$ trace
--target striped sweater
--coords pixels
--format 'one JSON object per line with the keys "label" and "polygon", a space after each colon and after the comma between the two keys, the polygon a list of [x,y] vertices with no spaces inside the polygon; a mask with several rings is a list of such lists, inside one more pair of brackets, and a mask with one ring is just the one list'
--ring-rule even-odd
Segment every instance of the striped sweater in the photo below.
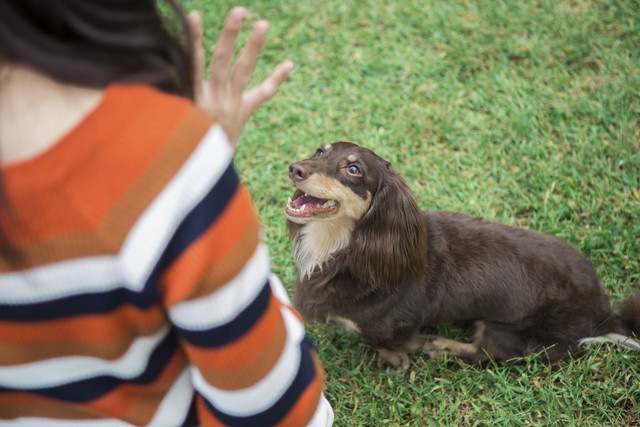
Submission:
{"label": "striped sweater", "polygon": [[260,240],[260,227],[247,192],[239,182],[232,164],[232,151],[222,130],[189,102],[143,86],[115,85],[108,87],[101,102],[77,127],[41,156],[3,168],[2,177],[9,208],[0,212],[0,230],[14,249],[0,257],[0,423],[31,425],[98,426],[150,425],[163,426],[196,425],[283,426],[330,425],[333,413],[321,393],[323,382],[321,366],[296,313],[290,307],[283,287],[271,272],[266,245]]}

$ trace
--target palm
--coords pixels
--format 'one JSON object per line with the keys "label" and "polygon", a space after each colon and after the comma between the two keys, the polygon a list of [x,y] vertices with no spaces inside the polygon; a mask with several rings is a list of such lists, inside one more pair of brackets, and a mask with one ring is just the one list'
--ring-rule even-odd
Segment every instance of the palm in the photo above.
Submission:
{"label": "palm", "polygon": [[188,16],[193,35],[195,48],[195,59],[196,103],[222,126],[232,146],[236,146],[252,113],[274,94],[293,68],[293,62],[285,61],[277,65],[271,74],[262,82],[250,90],[246,90],[255,68],[260,51],[265,42],[269,27],[267,21],[260,21],[256,23],[244,49],[233,65],[232,58],[237,39],[248,11],[241,7],[236,7],[229,14],[213,54],[210,68],[209,79],[204,79],[204,56],[202,22],[199,14],[193,13]]}

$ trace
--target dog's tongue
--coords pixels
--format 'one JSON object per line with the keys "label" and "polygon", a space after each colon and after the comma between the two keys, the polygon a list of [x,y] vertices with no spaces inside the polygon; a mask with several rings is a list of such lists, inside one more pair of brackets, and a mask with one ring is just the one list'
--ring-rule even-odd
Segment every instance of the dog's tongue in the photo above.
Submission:
{"label": "dog's tongue", "polygon": [[334,214],[338,209],[338,203],[334,200],[329,200],[316,197],[305,194],[301,194],[293,200],[289,199],[285,212],[291,218],[306,218],[314,216],[328,216]]}
{"label": "dog's tongue", "polygon": [[321,199],[313,196],[307,195],[301,195],[293,201],[293,204],[295,208],[299,208],[303,206],[304,205],[312,205],[319,206],[323,204],[328,201],[325,199]]}

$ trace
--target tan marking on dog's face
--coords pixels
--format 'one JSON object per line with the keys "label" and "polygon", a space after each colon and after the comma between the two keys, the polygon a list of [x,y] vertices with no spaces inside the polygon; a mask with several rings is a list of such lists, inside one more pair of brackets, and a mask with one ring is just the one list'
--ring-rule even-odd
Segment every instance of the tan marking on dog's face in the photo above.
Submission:
{"label": "tan marking on dog's face", "polygon": [[[290,181],[297,189],[285,209],[285,214],[289,222],[303,225],[297,236],[294,251],[294,260],[301,280],[310,276],[316,268],[322,269],[323,264],[329,260],[335,252],[341,250],[348,245],[357,222],[363,217],[370,208],[376,187],[375,178],[368,183],[359,169],[354,172],[347,169],[351,163],[359,162],[356,166],[366,171],[365,165],[359,163],[367,156],[358,150],[362,149],[344,142],[331,144],[323,144],[311,158],[290,165]],[[311,205],[310,211],[303,199],[310,196],[314,198],[328,200],[323,204]],[[292,175],[292,166],[301,167],[298,175]]]}
{"label": "tan marking on dog's face", "polygon": [[351,234],[357,222],[366,213],[370,206],[372,198],[371,192],[367,194],[367,198],[363,199],[356,194],[348,187],[335,179],[319,173],[315,173],[308,178],[298,184],[297,189],[320,198],[335,200],[339,205],[338,212],[328,217],[317,216],[299,217],[287,216],[290,221],[305,225],[300,235],[300,239],[294,250],[294,259],[299,272],[300,279],[310,275],[316,267],[320,266],[329,259],[333,253],[340,250],[349,244]]}
{"label": "tan marking on dog's face", "polygon": [[347,186],[335,179],[319,173],[314,173],[308,178],[296,185],[298,189],[315,197],[337,201],[340,205],[338,212],[336,214],[326,218],[316,217],[303,217],[299,218],[289,217],[290,220],[301,224],[305,224],[314,221],[340,221],[346,220],[351,221],[355,224],[366,213],[370,206],[372,198],[372,196],[369,192],[366,199],[363,199],[356,194]]}

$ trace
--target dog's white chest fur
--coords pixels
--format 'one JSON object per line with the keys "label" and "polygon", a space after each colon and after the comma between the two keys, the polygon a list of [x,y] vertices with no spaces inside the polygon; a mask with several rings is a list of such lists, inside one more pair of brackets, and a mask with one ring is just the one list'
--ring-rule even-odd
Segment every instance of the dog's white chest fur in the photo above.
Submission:
{"label": "dog's white chest fur", "polygon": [[294,250],[294,260],[297,267],[300,279],[303,279],[311,274],[316,267],[320,267],[331,258],[333,253],[342,249],[349,244],[354,225],[352,221],[320,221],[308,223],[304,226],[300,232],[299,238]]}

